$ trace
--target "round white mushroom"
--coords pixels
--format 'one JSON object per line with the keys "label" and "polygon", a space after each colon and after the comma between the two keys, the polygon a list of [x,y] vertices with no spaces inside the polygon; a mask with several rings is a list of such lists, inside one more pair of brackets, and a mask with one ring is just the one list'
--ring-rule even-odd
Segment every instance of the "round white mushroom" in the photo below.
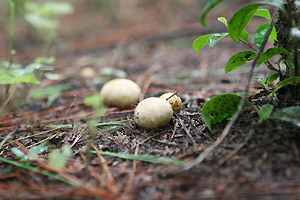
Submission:
{"label": "round white mushroom", "polygon": [[163,99],[156,97],[152,97],[145,99],[138,104],[134,112],[134,119],[137,124],[142,127],[146,129],[155,129],[159,127],[166,126],[170,121],[173,115],[173,111],[171,106],[168,102]]}
{"label": "round white mushroom", "polygon": [[115,79],[106,83],[102,88],[100,94],[102,98],[104,105],[109,107],[114,106],[122,108],[128,107],[133,104],[137,103],[141,95],[141,90],[139,86],[134,82],[130,80],[126,79]]}
{"label": "round white mushroom", "polygon": [[162,95],[161,94],[160,98],[168,101],[171,105],[174,112],[178,113],[182,111],[182,102],[180,97],[176,95],[172,96],[174,94],[172,93],[166,93]]}

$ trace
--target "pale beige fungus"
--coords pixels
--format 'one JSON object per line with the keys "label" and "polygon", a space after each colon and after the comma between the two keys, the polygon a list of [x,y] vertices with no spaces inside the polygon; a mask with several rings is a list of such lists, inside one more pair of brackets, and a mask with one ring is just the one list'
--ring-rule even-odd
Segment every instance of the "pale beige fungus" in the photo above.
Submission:
{"label": "pale beige fungus", "polygon": [[103,101],[104,105],[109,107],[114,106],[122,108],[128,107],[133,104],[137,103],[141,95],[141,90],[139,86],[134,82],[130,80],[126,79],[115,79],[106,83],[102,88],[100,93]]}
{"label": "pale beige fungus", "polygon": [[171,106],[168,102],[163,99],[156,97],[151,97],[146,99],[145,99],[138,104],[134,112],[134,119],[137,124],[142,127],[146,129],[155,129],[159,127],[165,126],[169,123],[172,118],[173,114],[173,111]]}
{"label": "pale beige fungus", "polygon": [[[180,97],[176,95],[175,94],[172,98],[171,96],[174,94],[172,93],[166,93],[162,95],[161,94],[160,98],[163,99],[167,100],[171,105],[174,112],[178,113],[182,111],[182,102]],[[169,98],[170,96],[171,98]]]}

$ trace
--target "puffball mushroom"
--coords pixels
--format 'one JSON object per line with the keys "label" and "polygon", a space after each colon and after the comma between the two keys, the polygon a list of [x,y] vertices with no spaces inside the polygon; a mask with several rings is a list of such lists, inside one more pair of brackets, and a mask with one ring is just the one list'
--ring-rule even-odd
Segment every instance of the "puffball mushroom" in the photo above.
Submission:
{"label": "puffball mushroom", "polygon": [[156,97],[151,97],[146,99],[145,99],[138,104],[134,112],[134,119],[137,124],[142,127],[146,129],[155,129],[159,127],[167,125],[171,119],[173,115],[173,111],[171,106],[166,100]]}
{"label": "puffball mushroom", "polygon": [[172,96],[174,94],[172,93],[166,93],[162,95],[161,94],[160,98],[166,100],[170,103],[174,112],[178,113],[182,111],[182,102],[180,97],[175,94],[176,95]]}
{"label": "puffball mushroom", "polygon": [[130,80],[126,79],[113,79],[105,84],[102,88],[100,94],[102,98],[103,102],[104,105],[110,107],[110,106],[114,106],[122,108],[128,107],[133,104],[137,103],[141,95],[141,90],[139,86],[134,82]]}

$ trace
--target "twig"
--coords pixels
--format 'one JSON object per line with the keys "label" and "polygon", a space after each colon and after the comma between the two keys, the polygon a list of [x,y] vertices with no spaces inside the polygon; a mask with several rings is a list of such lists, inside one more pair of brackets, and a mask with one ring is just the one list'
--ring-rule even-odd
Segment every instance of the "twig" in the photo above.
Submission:
{"label": "twig", "polygon": [[177,113],[174,112],[175,116],[177,117],[179,122],[186,133],[191,140],[193,144],[194,147],[196,147],[196,143],[192,136],[190,134],[188,129],[187,131],[187,129],[183,122],[180,118]]}
{"label": "twig", "polygon": [[[132,169],[130,173],[130,177],[126,185],[126,190],[124,190],[128,193],[126,194],[130,194],[133,190],[133,186],[135,177],[137,162],[136,158],[134,161],[133,159],[132,168]],[[133,155],[137,156],[138,155],[139,147],[139,143],[137,143],[135,151],[135,154]]]}
{"label": "twig", "polygon": [[216,168],[219,168],[221,166],[227,161],[241,149],[249,140],[252,136],[254,132],[254,128],[252,128],[249,132],[248,134],[242,143],[240,144],[223,159],[219,161]]}
{"label": "twig", "polygon": [[270,26],[266,34],[261,46],[258,51],[255,58],[252,63],[251,69],[249,73],[245,88],[244,94],[242,98],[241,102],[236,113],[235,114],[227,124],[220,136],[214,143],[203,151],[195,160],[188,163],[180,169],[171,172],[176,173],[187,170],[195,166],[200,164],[203,160],[205,160],[210,153],[221,143],[228,134],[231,128],[238,118],[245,104],[245,103],[248,93],[252,76],[259,57],[263,51],[268,39],[271,32],[273,28],[275,16],[274,12]]}

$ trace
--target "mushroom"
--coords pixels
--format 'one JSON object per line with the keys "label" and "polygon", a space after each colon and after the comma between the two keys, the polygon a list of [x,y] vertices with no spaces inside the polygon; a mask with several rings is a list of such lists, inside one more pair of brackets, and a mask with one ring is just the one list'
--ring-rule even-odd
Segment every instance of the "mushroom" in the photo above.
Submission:
{"label": "mushroom", "polygon": [[134,82],[130,80],[126,79],[113,79],[105,84],[102,88],[100,94],[102,98],[103,102],[104,105],[108,107],[113,106],[114,106],[122,108],[128,107],[133,104],[137,103],[141,95],[141,90],[139,86]]}
{"label": "mushroom", "polygon": [[142,127],[146,129],[155,129],[162,126],[166,126],[169,122],[171,119],[173,115],[173,111],[171,106],[168,102],[163,99],[156,97],[151,97],[146,99],[145,99],[138,104],[134,112],[134,119],[137,124]]}
{"label": "mushroom", "polygon": [[174,112],[178,113],[182,111],[182,102],[180,97],[173,93],[166,93],[162,95],[161,94],[160,98],[168,101],[171,105]]}

